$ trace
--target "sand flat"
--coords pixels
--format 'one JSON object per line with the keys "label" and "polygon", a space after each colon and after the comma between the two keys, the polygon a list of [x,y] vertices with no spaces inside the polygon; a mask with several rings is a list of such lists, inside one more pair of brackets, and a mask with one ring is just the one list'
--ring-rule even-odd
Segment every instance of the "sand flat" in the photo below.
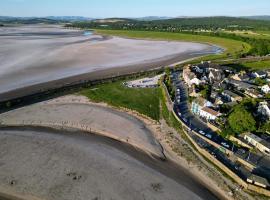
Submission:
{"label": "sand flat", "polygon": [[75,199],[82,200],[88,199],[107,200],[111,199],[124,200],[128,199],[133,200],[153,199],[160,200],[168,199],[175,200],[181,198],[181,200],[199,200],[203,199],[208,200],[215,200],[217,199],[193,178],[182,169],[170,167],[170,164],[155,160],[120,144],[94,135],[66,134],[60,134],[48,131],[36,130],[0,130],[0,188],[10,191],[10,195],[14,195],[12,191],[24,199],[24,195],[30,197],[37,199],[60,200],[71,200]]}
{"label": "sand flat", "polygon": [[91,104],[87,98],[82,96],[76,96],[70,95],[28,106],[5,113],[0,114],[0,122],[4,125],[35,125],[49,127],[53,126],[70,127],[77,129],[93,132],[121,141],[126,142],[163,159],[164,157],[161,145],[157,142],[152,133],[144,123],[136,118],[126,113],[109,108]]}
{"label": "sand flat", "polygon": [[[0,94],[15,90],[21,88],[37,84],[88,73],[123,67],[131,67],[142,65],[146,68],[158,67],[151,64],[174,59],[179,61],[196,56],[193,54],[214,51],[215,47],[209,45],[196,43],[186,42],[153,41],[111,37],[110,38],[97,35],[89,35],[85,36],[83,31],[70,30],[64,29],[59,26],[35,26],[4,27],[0,29]],[[120,70],[116,70],[113,74],[117,75]]]}

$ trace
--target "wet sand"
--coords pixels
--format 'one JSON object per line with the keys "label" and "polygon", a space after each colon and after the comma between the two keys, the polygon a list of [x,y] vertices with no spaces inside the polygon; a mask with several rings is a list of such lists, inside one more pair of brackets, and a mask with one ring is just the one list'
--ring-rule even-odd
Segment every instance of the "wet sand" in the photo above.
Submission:
{"label": "wet sand", "polygon": [[155,68],[164,66],[198,56],[198,53],[203,54],[215,53],[216,47],[204,44],[187,42],[157,41],[140,40],[114,37],[105,37],[98,35],[84,35],[83,31],[67,30],[57,26],[43,26],[22,26],[11,28],[8,27],[0,28],[0,97],[0,101],[18,97],[34,93],[40,90],[48,89],[54,87],[60,87],[66,84],[82,80],[90,80],[97,79]]}
{"label": "wet sand", "polygon": [[[24,194],[28,196],[28,200],[35,199],[63,199],[68,200],[79,199],[111,199],[124,200],[128,199],[133,200],[148,199],[196,200],[198,199],[213,200],[217,199],[187,171],[170,161],[165,162],[154,158],[125,144],[99,136],[93,135],[86,135],[78,133],[58,132],[47,129],[38,129],[14,130],[0,130],[0,189],[3,188],[12,195],[20,195],[24,200]],[[14,184],[10,185],[12,180]]]}
{"label": "wet sand", "polygon": [[19,109],[13,110],[6,113],[0,114],[0,124],[11,126],[32,125],[50,127],[68,127],[96,133],[105,136],[121,141],[126,142],[160,158],[164,158],[163,152],[161,146],[154,137],[152,133],[144,123],[136,118],[126,113],[115,110],[111,108],[99,106],[100,105],[91,104],[86,97],[70,95],[24,107]]}

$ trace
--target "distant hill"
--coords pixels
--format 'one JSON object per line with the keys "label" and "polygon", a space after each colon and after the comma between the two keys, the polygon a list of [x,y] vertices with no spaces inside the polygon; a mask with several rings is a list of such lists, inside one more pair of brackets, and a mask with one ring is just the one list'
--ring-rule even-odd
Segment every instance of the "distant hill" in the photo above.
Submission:
{"label": "distant hill", "polygon": [[90,21],[95,19],[91,18],[90,18],[78,16],[55,16],[41,17],[16,17],[4,16],[0,16],[0,23],[4,23],[19,24],[38,24],[42,23],[47,24],[51,24],[64,23],[80,21]]}
{"label": "distant hill", "polygon": [[58,21],[71,21],[69,22],[78,21],[90,21],[95,19],[96,18],[91,18],[79,16],[49,16],[44,18]]}
{"label": "distant hill", "polygon": [[176,25],[180,27],[187,28],[191,27],[195,28],[210,29],[216,29],[220,28],[229,29],[261,29],[270,28],[270,22],[268,22],[261,20],[250,19],[234,17],[225,17],[219,16],[221,17],[202,17],[182,18],[177,18],[165,20],[161,20],[155,21],[155,23],[166,24]]}
{"label": "distant hill", "polygon": [[41,23],[48,24],[67,23],[71,23],[76,24],[77,27],[82,27],[97,28],[101,26],[104,27],[114,29],[122,29],[145,30],[162,30],[160,31],[169,30],[196,30],[200,29],[206,30],[210,30],[214,31],[218,29],[239,30],[270,30],[270,16],[238,17],[227,17],[223,16],[217,17],[181,17],[175,18],[152,16],[145,17],[139,18],[114,18],[96,19],[78,16],[50,16],[41,18],[35,17],[12,17],[0,16],[0,24],[10,23],[21,24],[37,24]]}
{"label": "distant hill", "polygon": [[263,20],[270,21],[270,15],[264,15],[262,16],[245,16],[242,18],[257,20]]}
{"label": "distant hill", "polygon": [[232,30],[270,30],[270,21],[260,20],[256,20],[243,18],[229,17],[224,17],[185,17],[166,19],[158,19],[155,17],[146,18],[146,20],[138,19],[113,18],[107,19],[96,20],[88,22],[83,22],[72,24],[76,27],[98,28],[101,27],[108,29],[116,29],[139,30],[144,30],[167,31],[182,31],[205,30],[209,30],[213,31],[221,29]]}
{"label": "distant hill", "polygon": [[133,19],[141,21],[148,21],[163,20],[172,19],[172,17],[160,16],[145,16],[147,17],[135,18],[130,18]]}
{"label": "distant hill", "polygon": [[5,23],[12,24],[55,24],[59,23],[59,21],[51,19],[45,18],[26,17],[12,17],[0,16],[0,23],[7,24]]}

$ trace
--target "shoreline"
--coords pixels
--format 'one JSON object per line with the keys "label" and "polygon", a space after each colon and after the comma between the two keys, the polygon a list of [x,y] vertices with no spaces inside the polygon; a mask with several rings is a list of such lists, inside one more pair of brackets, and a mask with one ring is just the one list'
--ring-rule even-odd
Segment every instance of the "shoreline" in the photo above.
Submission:
{"label": "shoreline", "polygon": [[[159,142],[161,146],[167,162],[173,162],[177,166],[179,166],[192,176],[195,180],[208,189],[213,194],[218,194],[217,197],[223,200],[232,200],[228,197],[227,193],[220,188],[216,186],[215,181],[209,180],[206,174],[198,169],[196,165],[190,163],[182,156],[177,155],[170,146],[163,138],[165,133],[159,128],[163,126],[146,116],[139,113],[135,111],[123,108],[118,108],[108,105],[104,103],[94,103],[87,99],[83,98],[80,102],[73,102],[76,104],[86,104],[99,106],[115,110],[118,112],[126,113],[134,117],[143,122],[146,126],[151,132],[154,138]],[[111,138],[116,141],[129,146],[143,152],[149,156],[150,156],[148,152],[146,152],[142,142],[139,146],[135,146],[131,143],[127,142],[124,140],[117,140],[117,138],[113,138],[108,135],[101,135],[101,137]],[[73,98],[64,98],[64,102],[58,102],[60,104],[65,103],[63,104],[67,103]],[[36,129],[47,129],[44,127],[40,127]],[[57,102],[56,98],[55,102]],[[58,131],[61,132],[61,130]],[[53,101],[55,100],[50,100]],[[175,177],[170,177],[173,178]]]}
{"label": "shoreline", "polygon": [[[85,132],[74,130],[69,131],[65,130],[65,136],[69,137],[73,137],[85,140],[90,139],[93,137],[98,140],[112,146],[125,153],[148,166],[152,169],[160,173],[182,185],[182,184],[190,190],[203,198],[210,197],[210,199],[216,198],[223,200],[227,199],[215,194],[211,190],[206,187],[202,181],[198,180],[198,177],[189,170],[180,164],[170,159],[161,160],[157,157],[153,157],[143,150],[135,147],[132,145],[124,142],[109,138],[106,136],[91,134]],[[0,130],[9,131],[17,131],[22,132],[26,131],[43,132],[52,135],[63,135],[61,130],[48,127],[20,127],[22,128],[14,127],[8,127],[6,128],[1,128]],[[7,198],[4,200],[38,200],[39,198],[24,197],[24,195],[21,196],[10,191],[7,193],[0,192],[0,198]],[[184,179],[188,182],[183,183]],[[192,186],[188,184],[188,183],[192,183]]]}
{"label": "shoreline", "polygon": [[[166,56],[157,60],[154,60],[139,64],[134,65],[130,65],[119,67],[110,68],[102,70],[95,71],[69,77],[37,84],[20,88],[6,92],[0,94],[0,102],[8,101],[11,100],[31,95],[44,91],[47,91],[55,89],[59,89],[62,87],[75,85],[84,82],[94,81],[111,78],[121,76],[154,70],[162,69],[166,66],[171,66],[184,63],[185,62],[202,57],[204,55],[197,56],[192,55],[188,54],[184,55],[181,53],[176,55]],[[205,54],[206,56],[210,54]]]}

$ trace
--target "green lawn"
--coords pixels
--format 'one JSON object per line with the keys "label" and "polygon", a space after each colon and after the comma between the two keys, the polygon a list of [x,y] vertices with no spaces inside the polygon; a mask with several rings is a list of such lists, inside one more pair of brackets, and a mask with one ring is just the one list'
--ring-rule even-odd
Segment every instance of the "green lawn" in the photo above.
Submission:
{"label": "green lawn", "polygon": [[155,120],[159,120],[160,114],[159,103],[160,105],[160,88],[152,88],[138,89],[128,88],[124,86],[121,81],[116,82],[104,84],[95,86],[81,91],[80,94],[86,96],[90,99],[95,102],[104,102],[117,107],[123,107],[138,111],[138,112],[146,115],[150,117]]}
{"label": "green lawn", "polygon": [[238,54],[240,52],[248,52],[251,48],[249,44],[239,41],[223,38],[207,36],[196,35],[177,33],[160,32],[140,31],[135,31],[115,30],[95,30],[97,33],[102,34],[112,35],[125,37],[136,38],[150,39],[163,40],[184,41],[205,43],[217,45],[227,50],[221,55],[215,55],[207,56],[204,58],[211,60],[223,58],[226,58],[228,53],[234,56]]}
{"label": "green lawn", "polygon": [[262,61],[252,62],[242,63],[243,66],[250,69],[251,70],[259,70],[270,69],[270,60],[264,60],[266,61]]}
{"label": "green lawn", "polygon": [[239,35],[245,37],[259,39],[270,39],[270,31],[224,31],[225,33],[229,33]]}

